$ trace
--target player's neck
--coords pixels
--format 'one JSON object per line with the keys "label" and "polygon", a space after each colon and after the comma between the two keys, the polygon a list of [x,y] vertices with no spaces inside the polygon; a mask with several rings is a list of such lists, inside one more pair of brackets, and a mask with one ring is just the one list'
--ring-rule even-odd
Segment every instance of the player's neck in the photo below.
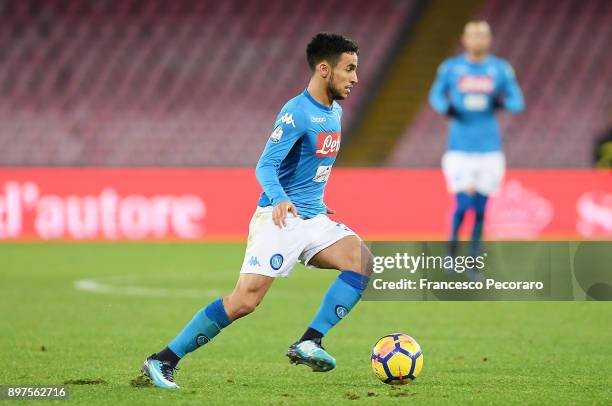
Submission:
{"label": "player's neck", "polygon": [[330,107],[332,106],[333,102],[332,96],[328,92],[326,86],[320,86],[315,83],[311,80],[307,88],[308,93],[310,94],[313,99],[322,105]]}
{"label": "player's neck", "polygon": [[483,62],[486,58],[488,54],[486,52],[482,53],[474,53],[466,52],[466,56],[469,61],[473,63],[479,63]]}

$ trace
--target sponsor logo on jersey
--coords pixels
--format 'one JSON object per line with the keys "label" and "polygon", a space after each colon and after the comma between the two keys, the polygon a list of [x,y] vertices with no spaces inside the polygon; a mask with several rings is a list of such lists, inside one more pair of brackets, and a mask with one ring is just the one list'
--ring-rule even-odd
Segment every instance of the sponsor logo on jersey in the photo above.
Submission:
{"label": "sponsor logo on jersey", "polygon": [[464,96],[463,102],[465,109],[471,111],[483,111],[487,109],[488,105],[488,99],[487,95],[479,93],[469,93]]}
{"label": "sponsor logo on jersey", "polygon": [[341,134],[338,132],[329,132],[325,133],[319,133],[317,141],[317,148],[315,156],[318,157],[327,157],[336,156],[340,148],[341,138]]}
{"label": "sponsor logo on jersey", "polygon": [[291,124],[295,129],[295,123],[293,117],[293,115],[288,113],[286,113],[281,117],[280,122],[288,125]]}
{"label": "sponsor logo on jersey", "polygon": [[326,118],[324,117],[315,117],[311,116],[310,119],[312,123],[321,123],[326,122]]}
{"label": "sponsor logo on jersey", "polygon": [[281,126],[280,125],[275,128],[270,137],[270,141],[274,143],[275,143],[279,142],[283,134],[283,130]]}
{"label": "sponsor logo on jersey", "polygon": [[317,171],[313,179],[314,182],[325,182],[328,180],[331,170],[332,166],[326,166],[322,165],[317,168]]}
{"label": "sponsor logo on jersey", "polygon": [[270,266],[271,266],[273,270],[279,270],[283,264],[284,260],[283,256],[278,253],[273,255],[270,259]]}
{"label": "sponsor logo on jersey", "polygon": [[480,75],[466,75],[459,78],[458,87],[461,92],[470,93],[492,93],[494,89],[494,82],[492,77],[488,76]]}

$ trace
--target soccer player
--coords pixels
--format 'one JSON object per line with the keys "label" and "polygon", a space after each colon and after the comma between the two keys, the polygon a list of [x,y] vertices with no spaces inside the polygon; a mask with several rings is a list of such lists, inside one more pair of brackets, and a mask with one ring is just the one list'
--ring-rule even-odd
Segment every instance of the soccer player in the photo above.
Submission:
{"label": "soccer player", "polygon": [[475,218],[470,246],[470,255],[479,255],[485,213],[488,197],[495,192],[503,178],[505,170],[505,157],[503,153],[500,130],[495,114],[496,110],[503,109],[516,114],[524,109],[524,101],[512,67],[508,62],[489,53],[492,37],[489,25],[486,21],[471,21],[465,26],[462,38],[465,53],[445,60],[438,69],[438,73],[429,95],[430,105],[439,113],[450,118],[448,136],[447,151],[442,158],[442,166],[449,191],[456,194],[456,207],[453,215],[450,242],[450,255],[456,255],[458,235],[465,213],[469,210],[474,210]]}
{"label": "soccer player", "polygon": [[325,372],[334,368],[337,361],[322,348],[321,341],[324,335],[352,310],[360,299],[371,274],[372,256],[360,238],[343,224],[332,221],[327,215],[333,213],[323,202],[324,189],[340,147],[342,110],[337,101],[347,98],[357,81],[358,47],[355,42],[340,35],[329,33],[319,33],[309,43],[306,50],[308,63],[312,73],[307,88],[285,104],[278,115],[271,133],[256,168],[256,176],[263,190],[249,228],[249,236],[241,271],[235,288],[229,295],[214,301],[198,312],[177,336],[161,351],[152,355],[144,361],[143,371],[159,388],[178,388],[173,374],[180,359],[206,344],[236,320],[253,312],[277,277],[287,277],[298,260],[309,266],[340,270],[339,275],[326,292],[319,309],[301,338],[289,347],[287,355],[292,363],[307,365],[315,371]]}

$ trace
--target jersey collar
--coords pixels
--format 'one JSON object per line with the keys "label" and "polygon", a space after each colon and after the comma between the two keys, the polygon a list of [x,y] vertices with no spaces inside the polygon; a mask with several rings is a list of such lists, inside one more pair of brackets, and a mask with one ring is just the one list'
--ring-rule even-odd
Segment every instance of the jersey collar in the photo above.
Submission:
{"label": "jersey collar", "polygon": [[317,107],[325,111],[332,111],[333,109],[333,103],[332,106],[326,106],[316,101],[310,94],[306,88],[303,93],[304,96]]}
{"label": "jersey collar", "polygon": [[469,64],[473,66],[482,66],[489,62],[490,60],[490,54],[487,54],[483,60],[479,62],[474,62],[471,60],[469,58],[467,54],[468,53],[463,53],[462,56],[464,61]]}

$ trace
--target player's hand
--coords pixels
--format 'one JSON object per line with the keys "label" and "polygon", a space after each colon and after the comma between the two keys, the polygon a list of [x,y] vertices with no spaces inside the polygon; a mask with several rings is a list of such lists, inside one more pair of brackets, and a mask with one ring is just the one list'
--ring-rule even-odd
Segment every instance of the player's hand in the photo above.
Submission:
{"label": "player's hand", "polygon": [[334,214],[337,212],[334,210],[326,207],[326,211],[328,215],[333,214]]}
{"label": "player's hand", "polygon": [[504,103],[502,97],[499,95],[498,95],[494,98],[493,103],[493,109],[496,110],[503,109],[504,107]]}
{"label": "player's hand", "polygon": [[281,228],[286,227],[286,219],[288,212],[292,213],[294,217],[297,217],[297,210],[295,206],[289,201],[283,201],[276,205],[273,209],[272,216],[274,224]]}

